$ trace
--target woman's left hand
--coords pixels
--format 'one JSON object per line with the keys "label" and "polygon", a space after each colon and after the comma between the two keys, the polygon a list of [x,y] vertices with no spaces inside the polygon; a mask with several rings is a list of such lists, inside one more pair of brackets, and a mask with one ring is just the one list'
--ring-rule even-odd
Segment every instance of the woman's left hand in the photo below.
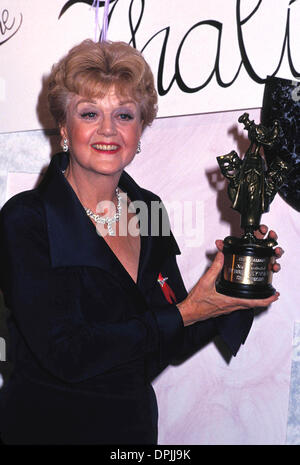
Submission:
{"label": "woman's left hand", "polygon": [[[255,230],[255,236],[259,239],[263,239],[266,235],[268,231],[268,227],[267,226],[262,224],[256,232]],[[279,258],[283,255],[284,251],[281,247],[277,246],[276,246],[274,250],[276,258]],[[270,230],[267,236],[276,241],[278,237],[275,231],[271,230]],[[223,251],[223,241],[221,240],[216,240],[216,245],[219,251]],[[279,272],[281,267],[280,264],[275,261],[273,265],[273,272]]]}

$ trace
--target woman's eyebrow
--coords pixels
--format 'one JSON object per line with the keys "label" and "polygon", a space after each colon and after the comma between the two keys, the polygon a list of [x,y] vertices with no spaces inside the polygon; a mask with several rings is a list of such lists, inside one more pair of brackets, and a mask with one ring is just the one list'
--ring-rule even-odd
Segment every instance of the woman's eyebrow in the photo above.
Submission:
{"label": "woman's eyebrow", "polygon": [[94,100],[90,99],[83,99],[85,98],[81,99],[76,103],[75,107],[77,110],[78,105],[82,103],[90,103],[95,105],[98,103]]}
{"label": "woman's eyebrow", "polygon": [[128,100],[124,101],[119,101],[119,104],[120,106],[128,104],[134,104],[132,105],[136,106],[136,102],[133,100]]}
{"label": "woman's eyebrow", "polygon": [[[82,98],[76,102],[75,107],[76,112],[77,110],[79,105],[83,103],[85,103],[92,104],[97,106],[97,101],[92,99]],[[123,100],[125,101],[120,100],[115,106],[115,108],[117,108],[126,105],[132,105],[136,108],[137,107],[137,103],[133,100]]]}

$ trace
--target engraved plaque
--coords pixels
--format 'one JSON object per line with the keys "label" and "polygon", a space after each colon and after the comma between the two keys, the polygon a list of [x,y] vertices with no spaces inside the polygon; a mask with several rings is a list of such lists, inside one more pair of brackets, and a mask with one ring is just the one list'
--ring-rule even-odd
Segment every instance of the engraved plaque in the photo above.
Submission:
{"label": "engraved plaque", "polygon": [[224,262],[224,279],[229,282],[247,284],[247,285],[258,284],[264,285],[272,283],[272,263],[274,263],[274,256],[271,260],[269,257],[257,257],[238,255],[234,254],[232,255],[226,255]]}

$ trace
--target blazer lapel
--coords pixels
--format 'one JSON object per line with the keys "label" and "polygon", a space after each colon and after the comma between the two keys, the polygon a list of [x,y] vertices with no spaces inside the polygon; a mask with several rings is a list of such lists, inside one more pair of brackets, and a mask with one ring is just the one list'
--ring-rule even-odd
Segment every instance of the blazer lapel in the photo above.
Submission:
{"label": "blazer lapel", "polygon": [[113,274],[119,274],[118,261],[104,240],[96,233],[95,228],[90,220],[87,216],[78,198],[68,182],[65,178],[62,172],[66,167],[68,163],[68,156],[65,154],[56,154],[52,159],[44,178],[38,188],[41,196],[44,202],[47,224],[50,249],[51,262],[53,267],[86,266],[99,267]]}
{"label": "blazer lapel", "polygon": [[[147,221],[146,227],[140,227],[141,241],[141,249],[138,276],[137,284],[142,291],[149,287],[157,278],[163,261],[170,255],[176,255],[181,253],[176,241],[170,229],[169,221],[167,212],[160,199],[149,191],[140,188],[130,176],[124,171],[120,180],[120,187],[126,191],[131,201],[142,201],[146,205],[147,217],[145,220],[145,215],[141,215],[140,221]],[[160,211],[160,218],[153,217],[151,204],[158,201],[160,208],[154,208],[154,212]],[[163,231],[169,232],[169,234],[163,234]],[[153,233],[153,225],[155,233]]]}

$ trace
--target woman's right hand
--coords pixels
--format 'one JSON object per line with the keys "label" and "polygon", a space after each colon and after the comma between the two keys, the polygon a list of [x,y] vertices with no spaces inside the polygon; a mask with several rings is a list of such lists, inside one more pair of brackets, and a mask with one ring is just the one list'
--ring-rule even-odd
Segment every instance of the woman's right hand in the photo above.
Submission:
{"label": "woman's right hand", "polygon": [[216,280],[223,267],[224,259],[223,253],[219,251],[216,256],[210,268],[199,280],[187,296],[186,299],[177,305],[182,317],[185,326],[214,317],[230,313],[240,309],[247,309],[257,307],[266,307],[278,299],[279,293],[277,292],[271,297],[264,299],[243,299],[230,297],[216,292],[215,285]]}

